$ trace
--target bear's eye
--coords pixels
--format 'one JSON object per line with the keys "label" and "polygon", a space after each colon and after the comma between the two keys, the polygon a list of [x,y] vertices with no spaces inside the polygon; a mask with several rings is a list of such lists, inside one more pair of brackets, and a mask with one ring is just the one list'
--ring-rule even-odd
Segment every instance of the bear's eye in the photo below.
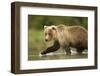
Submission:
{"label": "bear's eye", "polygon": [[49,33],[45,33],[45,36],[49,35],[50,36],[53,34]]}
{"label": "bear's eye", "polygon": [[45,33],[45,37],[47,34],[48,33]]}

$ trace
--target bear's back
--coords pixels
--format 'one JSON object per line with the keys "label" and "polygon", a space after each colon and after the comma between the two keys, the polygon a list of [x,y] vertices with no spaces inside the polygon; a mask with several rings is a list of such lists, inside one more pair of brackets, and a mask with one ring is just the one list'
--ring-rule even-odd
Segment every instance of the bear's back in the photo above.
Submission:
{"label": "bear's back", "polygon": [[77,33],[82,32],[83,33],[87,33],[87,30],[81,26],[69,26],[67,27],[67,31],[69,31],[71,33]]}
{"label": "bear's back", "polygon": [[61,24],[57,26],[57,29],[60,31],[65,30],[70,32],[71,33],[75,34],[81,32],[79,33],[83,33],[87,34],[87,30],[81,26],[66,26],[62,24]]}

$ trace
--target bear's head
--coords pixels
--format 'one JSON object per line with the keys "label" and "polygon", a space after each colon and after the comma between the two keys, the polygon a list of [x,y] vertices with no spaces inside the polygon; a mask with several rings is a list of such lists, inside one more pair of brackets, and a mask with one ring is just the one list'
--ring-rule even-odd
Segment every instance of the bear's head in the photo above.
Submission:
{"label": "bear's head", "polygon": [[44,26],[44,29],[45,41],[49,41],[54,40],[56,39],[57,31],[57,27],[54,25],[50,26]]}

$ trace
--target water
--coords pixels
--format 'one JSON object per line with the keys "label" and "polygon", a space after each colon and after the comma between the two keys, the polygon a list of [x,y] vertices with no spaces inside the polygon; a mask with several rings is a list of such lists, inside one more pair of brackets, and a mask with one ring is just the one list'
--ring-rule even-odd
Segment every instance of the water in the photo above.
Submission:
{"label": "water", "polygon": [[86,52],[81,54],[73,53],[71,55],[67,55],[64,53],[51,53],[43,56],[37,55],[31,55],[29,56],[29,60],[52,60],[65,59],[79,59],[88,58],[88,54]]}

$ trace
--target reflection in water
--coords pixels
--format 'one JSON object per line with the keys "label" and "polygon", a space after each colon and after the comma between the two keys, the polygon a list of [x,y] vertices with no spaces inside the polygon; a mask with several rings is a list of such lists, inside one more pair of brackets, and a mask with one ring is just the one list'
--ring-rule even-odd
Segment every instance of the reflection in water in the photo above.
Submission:
{"label": "reflection in water", "polygon": [[48,60],[61,59],[72,59],[83,58],[87,58],[87,54],[76,54],[72,55],[60,54],[61,55],[57,54],[53,54],[55,55],[50,55],[40,56],[39,58],[42,60]]}
{"label": "reflection in water", "polygon": [[79,54],[75,53],[74,53],[71,55],[67,55],[64,53],[53,53],[46,55],[42,56],[36,55],[30,55],[30,59],[28,60],[50,60],[63,59],[79,59],[88,58],[88,54],[86,53]]}

